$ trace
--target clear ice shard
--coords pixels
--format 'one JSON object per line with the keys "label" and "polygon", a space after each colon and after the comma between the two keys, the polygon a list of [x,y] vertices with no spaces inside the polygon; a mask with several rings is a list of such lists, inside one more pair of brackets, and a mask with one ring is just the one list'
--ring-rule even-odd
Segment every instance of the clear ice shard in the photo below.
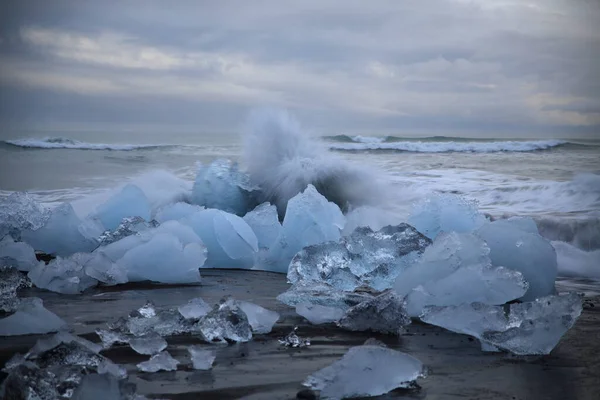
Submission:
{"label": "clear ice shard", "polygon": [[193,368],[197,370],[210,370],[216,358],[216,352],[213,350],[208,350],[203,348],[199,346],[189,346],[188,349],[192,363]]}
{"label": "clear ice shard", "polygon": [[150,301],[142,307],[134,311],[126,318],[121,318],[108,326],[113,331],[125,334],[131,334],[138,337],[155,333],[163,337],[192,332],[193,330],[193,321],[188,321],[175,309],[156,310]]}
{"label": "clear ice shard", "polygon": [[278,339],[280,344],[286,347],[290,347],[294,348],[311,346],[310,340],[301,338],[297,335],[298,327],[294,327],[292,331],[282,339]]}
{"label": "clear ice shard", "polygon": [[42,300],[38,298],[25,298],[20,300],[15,313],[7,317],[0,319],[0,336],[10,336],[36,334],[42,334],[52,332],[56,332],[67,327],[66,322],[50,311],[44,308]]}
{"label": "clear ice shard", "polygon": [[195,327],[203,336],[207,342],[219,341],[222,342],[228,341],[237,342],[246,342],[252,339],[252,328],[244,311],[240,308],[235,300],[231,298],[225,297],[220,302],[214,306],[213,310],[201,319]]}
{"label": "clear ice shard", "polygon": [[374,344],[367,344],[360,346],[352,347],[341,359],[309,376],[302,384],[320,392],[320,399],[336,399],[377,396],[398,388],[412,388],[417,378],[425,377],[425,370],[421,361],[407,354]]}
{"label": "clear ice shard", "polygon": [[216,209],[205,209],[181,221],[191,227],[201,239],[209,252],[204,267],[215,268],[233,268],[248,269],[253,266],[255,254],[258,250],[258,242],[256,236],[248,224],[241,217]]}
{"label": "clear ice shard", "polygon": [[446,194],[439,194],[428,198],[414,206],[409,217],[408,222],[425,235],[431,239],[435,239],[440,232],[471,232],[483,225],[486,221],[485,216],[478,211],[476,203],[467,200],[458,196]]}
{"label": "clear ice shard", "polygon": [[156,354],[164,350],[167,346],[167,342],[159,335],[155,333],[151,333],[146,335],[130,339],[129,342],[130,347],[139,354],[152,355]]}
{"label": "clear ice shard", "polygon": [[334,322],[338,321],[344,314],[344,310],[337,307],[331,307],[308,303],[301,303],[295,306],[296,313],[304,317],[313,325],[317,325]]}
{"label": "clear ice shard", "polygon": [[97,329],[95,332],[101,340],[103,348],[106,349],[111,348],[115,343],[124,344],[128,344],[130,339],[127,335],[120,332],[109,330],[101,329]]}
{"label": "clear ice shard", "polygon": [[81,382],[73,392],[71,399],[74,400],[134,400],[135,385],[127,384],[123,381],[116,378],[109,374],[91,374],[83,376]]}
{"label": "clear ice shard", "polygon": [[106,230],[98,239],[100,246],[105,246],[127,237],[147,230],[159,226],[158,222],[154,220],[148,222],[141,217],[137,216],[132,217],[127,217],[122,219],[122,220],[114,231]]}
{"label": "clear ice shard", "polygon": [[36,250],[44,252],[48,254],[55,254],[62,257],[66,257],[78,252],[89,252],[95,249],[98,245],[98,241],[93,238],[86,237],[82,231],[85,232],[85,225],[76,214],[70,203],[64,203],[52,209],[50,217],[43,226],[35,230],[24,230],[21,234],[21,238]]}
{"label": "clear ice shard", "polygon": [[245,174],[239,171],[237,163],[233,163],[229,160],[221,159],[217,159],[207,166],[200,165],[192,191],[192,202],[205,207],[218,209],[238,215],[244,215],[252,206],[252,193],[258,188],[251,186],[249,177]]}
{"label": "clear ice shard", "polygon": [[138,369],[143,372],[173,371],[177,369],[179,362],[175,359],[166,351],[163,351],[153,356],[147,361],[137,364]]}
{"label": "clear ice shard", "polygon": [[159,209],[156,215],[156,219],[159,223],[163,223],[167,221],[178,220],[184,219],[197,212],[201,211],[205,208],[200,206],[190,204],[183,202],[177,202],[179,203],[169,204]]}
{"label": "clear ice shard", "polygon": [[82,260],[83,262],[84,272],[89,276],[108,286],[122,284],[128,282],[127,271],[119,264],[115,263],[105,254],[102,251],[89,254],[87,260]]}
{"label": "clear ice shard", "polygon": [[523,230],[521,226],[500,220],[484,224],[476,233],[489,245],[492,265],[505,267],[522,273],[529,284],[529,289],[521,299],[523,301],[530,301],[536,298],[556,293],[554,283],[557,276],[557,258],[556,253],[550,242],[538,234]]}
{"label": "clear ice shard", "polygon": [[339,241],[345,222],[345,218],[337,205],[329,201],[317,191],[315,187],[309,184],[306,189],[289,200],[286,210],[281,233],[270,249],[267,263],[263,265],[263,269],[286,273],[290,262],[296,253],[308,246],[331,241]]}
{"label": "clear ice shard", "polygon": [[487,305],[479,303],[465,304],[459,306],[437,307],[427,307],[420,319],[427,323],[440,326],[452,331],[471,335],[481,340],[487,347],[492,346],[520,355],[549,354],[558,343],[564,334],[574,325],[582,310],[582,296],[576,293],[543,297],[530,302],[511,304],[507,316],[503,307]]}
{"label": "clear ice shard", "polygon": [[97,284],[97,280],[87,275],[83,269],[82,261],[87,261],[89,255],[84,253],[79,253],[69,258],[64,258],[58,257],[53,260],[47,265],[39,264],[28,273],[28,277],[36,287],[64,294],[77,294]]}
{"label": "clear ice shard", "polygon": [[50,211],[45,208],[35,201],[32,196],[27,193],[19,192],[15,192],[8,196],[0,198],[0,239],[6,235],[11,235],[15,241],[21,240],[21,232],[24,230],[36,230],[42,227],[50,217]]}
{"label": "clear ice shard", "polygon": [[280,317],[279,313],[272,311],[250,302],[237,300],[236,304],[246,315],[253,332],[257,334],[266,334],[271,332],[273,326]]}
{"label": "clear ice shard", "polygon": [[254,232],[258,240],[258,244],[259,248],[270,248],[281,234],[283,228],[279,220],[276,206],[269,203],[263,203],[251,211],[246,214],[243,218]]}
{"label": "clear ice shard", "polygon": [[151,220],[151,205],[148,199],[142,190],[138,187],[132,184],[126,184],[120,191],[116,193],[104,203],[99,206],[90,216],[99,220],[106,230],[114,231],[119,225],[124,218],[131,217],[140,217],[147,221]]}
{"label": "clear ice shard", "polygon": [[6,235],[0,242],[0,266],[11,266],[17,268],[18,270],[27,272],[39,264],[34,250],[31,246],[24,242],[15,242],[10,235]]}
{"label": "clear ice shard", "polygon": [[422,253],[431,241],[406,223],[395,226],[387,226],[376,232],[367,227],[357,228],[350,236],[344,237],[338,242],[330,242],[306,247],[295,256],[290,264],[287,277],[290,282],[294,283],[302,281],[327,283],[340,290],[351,291],[364,284],[377,290],[385,290],[393,285],[396,277],[418,260]]}
{"label": "clear ice shard", "polygon": [[397,335],[404,330],[405,326],[409,325],[411,320],[406,311],[404,299],[396,294],[393,290],[388,290],[378,296],[363,302],[347,310],[343,317],[336,323],[342,328],[353,331],[370,331]]}
{"label": "clear ice shard", "polygon": [[13,267],[0,266],[0,311],[11,312],[16,310],[20,301],[17,297],[17,291],[22,288],[31,287],[31,283],[28,278]]}
{"label": "clear ice shard", "polygon": [[285,292],[277,296],[277,300],[291,307],[294,307],[300,304],[312,304],[329,307],[338,308],[345,311],[345,310],[366,300],[374,296],[370,293],[357,290],[353,292],[349,292],[337,289],[328,284],[320,282],[306,282],[302,281],[297,283],[292,286]]}
{"label": "clear ice shard", "polygon": [[199,319],[203,317],[211,311],[212,307],[201,298],[193,298],[185,304],[178,307],[178,311],[184,318],[189,319]]}

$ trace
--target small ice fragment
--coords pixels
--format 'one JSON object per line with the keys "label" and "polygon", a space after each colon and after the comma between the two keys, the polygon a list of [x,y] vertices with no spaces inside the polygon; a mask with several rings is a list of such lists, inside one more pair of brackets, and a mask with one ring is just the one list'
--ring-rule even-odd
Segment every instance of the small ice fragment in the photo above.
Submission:
{"label": "small ice fragment", "polygon": [[50,211],[45,208],[35,201],[32,196],[27,193],[19,192],[15,192],[8,196],[0,198],[0,239],[8,234],[12,236],[14,240],[21,240],[21,233],[24,229],[33,231],[42,227],[50,217]]}
{"label": "small ice fragment", "polygon": [[235,301],[238,306],[246,315],[254,333],[261,334],[266,334],[271,332],[273,326],[280,317],[279,313],[272,311],[250,302],[242,301]]}
{"label": "small ice fragment", "polygon": [[0,242],[0,266],[12,266],[18,269],[18,270],[27,272],[39,264],[33,248],[25,242],[15,242],[10,235],[6,235]]}
{"label": "small ice fragment", "polygon": [[44,308],[42,300],[38,298],[26,298],[21,300],[15,313],[7,317],[0,320],[0,336],[12,336],[19,335],[40,334],[52,332],[56,332],[67,327],[66,322],[50,311]]}
{"label": "small ice fragment", "polygon": [[162,370],[167,371],[173,371],[177,369],[179,362],[175,359],[166,351],[163,351],[155,355],[154,355],[147,361],[137,364],[138,369],[143,372],[157,372]]}
{"label": "small ice fragment", "polygon": [[156,228],[160,224],[154,220],[148,222],[140,216],[136,216],[123,218],[122,220],[114,231],[106,230],[98,239],[100,246],[105,246],[120,240],[128,236],[134,235],[140,232],[146,231],[152,228]]}
{"label": "small ice fragment", "polygon": [[296,313],[302,316],[308,320],[311,324],[316,325],[327,323],[335,322],[339,320],[344,314],[344,310],[336,307],[320,306],[322,305],[307,303],[301,303],[296,306]]}
{"label": "small ice fragment", "polygon": [[283,338],[279,339],[279,343],[287,347],[293,347],[293,348],[310,346],[310,339],[304,339],[300,338],[297,334],[298,327],[296,325],[290,333]]}
{"label": "small ice fragment", "polygon": [[140,188],[132,184],[128,184],[104,203],[98,207],[91,217],[99,219],[107,230],[116,230],[123,218],[139,216],[148,222],[151,218],[151,206],[149,200]]}
{"label": "small ice fragment", "polygon": [[31,283],[28,278],[13,267],[0,266],[0,311],[11,312],[16,310],[19,304],[19,300],[17,297],[17,291],[22,288],[31,287]]}
{"label": "small ice fragment", "polygon": [[74,342],[84,347],[91,352],[97,354],[102,350],[102,346],[85,339],[79,336],[73,335],[65,331],[61,331],[49,337],[39,339],[26,355],[27,359],[35,359],[45,352],[56,347],[62,343],[69,343]]}
{"label": "small ice fragment", "polygon": [[64,294],[77,294],[97,284],[97,280],[85,274],[83,264],[88,261],[91,255],[86,253],[79,253],[69,258],[57,257],[47,265],[39,264],[27,274],[36,287]]}
{"label": "small ice fragment", "polygon": [[414,386],[415,380],[426,375],[423,364],[417,359],[407,354],[377,345],[368,344],[360,346],[352,347],[341,359],[309,376],[302,384],[314,390],[321,390],[320,398],[335,399],[378,396],[398,388],[410,388]]}
{"label": "small ice fragment", "polygon": [[238,306],[236,301],[231,298],[225,297],[205,316],[197,323],[196,327],[208,342],[217,341],[223,342],[227,340],[238,342],[248,342],[252,337],[252,328],[244,311]]}
{"label": "small ice fragment", "polygon": [[380,295],[371,299],[365,301],[347,310],[345,314],[338,322],[338,326],[353,331],[371,331],[398,335],[405,327],[412,322],[406,311],[404,299],[400,297],[392,290],[388,290]]}
{"label": "small ice fragment", "polygon": [[145,318],[148,318],[156,316],[156,310],[154,305],[151,301],[147,301],[143,306],[136,310],[138,314]]}
{"label": "small ice fragment", "polygon": [[261,248],[270,248],[280,235],[282,230],[282,226],[279,220],[276,206],[269,203],[264,203],[247,213],[243,218],[245,222],[252,228],[258,240],[258,246]]}
{"label": "small ice fragment", "polygon": [[103,344],[103,349],[107,349],[111,347],[116,343],[124,344],[128,344],[130,339],[125,335],[121,333],[110,330],[97,329],[95,332],[101,340]]}
{"label": "small ice fragment", "polygon": [[212,307],[201,298],[193,298],[185,304],[178,307],[178,311],[184,318],[189,319],[200,319],[213,309]]}
{"label": "small ice fragment", "polygon": [[279,301],[289,306],[294,307],[300,304],[307,303],[323,306],[337,308],[345,310],[359,303],[372,297],[369,293],[365,293],[357,291],[349,292],[337,289],[328,284],[321,282],[300,281],[292,286],[285,292],[276,297]]}
{"label": "small ice fragment", "polygon": [[207,370],[211,369],[213,364],[216,357],[216,352],[213,350],[208,350],[204,349],[199,346],[189,346],[188,349],[192,362],[193,368],[197,370]]}
{"label": "small ice fragment", "polygon": [[167,346],[167,342],[159,335],[155,333],[150,333],[150,334],[134,338],[132,338],[129,342],[130,347],[135,351],[140,354],[151,355],[156,354],[164,350]]}

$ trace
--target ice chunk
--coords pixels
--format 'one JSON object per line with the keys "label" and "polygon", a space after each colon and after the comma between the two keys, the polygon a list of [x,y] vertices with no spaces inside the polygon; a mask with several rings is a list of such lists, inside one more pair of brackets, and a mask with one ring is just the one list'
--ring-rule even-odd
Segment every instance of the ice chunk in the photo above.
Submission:
{"label": "ice chunk", "polygon": [[109,244],[113,243],[126,237],[141,232],[146,231],[152,228],[155,228],[160,225],[157,221],[153,220],[149,222],[138,216],[128,217],[123,219],[114,231],[108,230],[104,232],[98,239],[101,246],[105,246]]}
{"label": "ice chunk", "polygon": [[112,347],[116,343],[124,344],[128,344],[130,339],[128,336],[122,333],[110,330],[98,329],[94,332],[98,335],[102,342],[104,350]]}
{"label": "ice chunk", "polygon": [[12,266],[21,271],[29,271],[39,263],[36,257],[34,249],[31,246],[24,242],[15,242],[9,234],[0,241],[0,265],[5,266]]}
{"label": "ice chunk", "polygon": [[184,318],[189,319],[200,319],[211,311],[212,307],[201,298],[193,298],[187,303],[178,307],[178,311]]}
{"label": "ice chunk", "polygon": [[351,331],[369,331],[392,334],[398,334],[405,329],[403,328],[410,324],[411,320],[407,313],[404,300],[400,297],[392,290],[388,290],[378,296],[363,302],[347,310],[343,317],[339,321],[337,325]]}
{"label": "ice chunk", "polygon": [[21,232],[24,230],[36,230],[42,227],[50,217],[50,212],[34,200],[28,193],[19,192],[15,192],[8,196],[0,198],[0,239],[6,235],[10,235],[16,240],[21,240]]}
{"label": "ice chunk", "polygon": [[248,213],[243,217],[244,221],[249,225],[254,232],[258,240],[258,246],[262,248],[270,248],[275,242],[282,232],[282,226],[279,220],[276,206],[269,203],[263,203]]}
{"label": "ice chunk", "polygon": [[141,371],[146,372],[157,372],[162,370],[167,371],[173,371],[177,369],[179,362],[175,359],[166,351],[163,351],[151,357],[150,360],[137,364],[137,368]]}
{"label": "ice chunk", "polygon": [[345,310],[359,303],[372,297],[370,294],[358,291],[352,292],[348,292],[337,289],[328,284],[321,282],[306,282],[302,281],[295,284],[286,291],[277,297],[279,301],[292,307],[302,304],[308,303],[323,306],[337,308]]}
{"label": "ice chunk", "polygon": [[288,271],[288,280],[293,283],[301,281],[324,282],[342,290],[350,291],[362,285],[367,285],[377,290],[383,290],[392,286],[397,276],[417,260],[430,241],[406,223],[401,225],[384,227],[380,231],[374,232],[368,227],[357,228],[350,236],[344,237],[337,243],[330,242],[306,247],[293,258]]}
{"label": "ice chunk", "polygon": [[288,202],[280,236],[272,246],[269,256],[270,263],[263,268],[279,272],[287,272],[290,262],[296,253],[305,247],[326,242],[339,240],[345,223],[345,218],[337,205],[329,201],[317,191],[313,185],[308,185],[304,192],[297,194]]}
{"label": "ice chunk", "polygon": [[156,215],[156,220],[161,223],[172,220],[180,220],[186,218],[195,213],[203,210],[203,207],[182,202],[171,204],[166,205],[159,210]]}
{"label": "ice chunk", "polygon": [[368,227],[375,231],[377,231],[386,226],[402,222],[397,215],[395,215],[388,211],[378,208],[370,206],[361,206],[352,210],[345,215],[346,219],[346,223],[342,232],[344,236],[351,234],[357,227]]}
{"label": "ice chunk", "polygon": [[461,267],[448,276],[436,281],[430,281],[412,290],[406,299],[408,313],[412,318],[420,315],[424,307],[430,305],[445,306],[476,302],[494,305],[500,305],[523,296],[528,288],[528,283],[520,272],[501,267],[492,267],[485,265],[473,265],[465,267]]}
{"label": "ice chunk", "polygon": [[335,399],[377,396],[398,388],[409,388],[413,387],[415,380],[425,376],[425,370],[421,361],[407,354],[377,345],[363,345],[350,348],[341,359],[309,376],[302,384],[312,389],[321,391],[320,398]]}
{"label": "ice chunk", "polygon": [[71,399],[74,400],[113,400],[130,399],[131,394],[135,389],[135,385],[127,384],[108,374],[92,374],[83,376],[81,382],[73,392]]}
{"label": "ice chunk", "polygon": [[89,276],[107,285],[113,285],[122,284],[128,282],[127,271],[119,264],[114,263],[107,255],[100,251],[88,255],[87,260],[83,260],[84,272]]}
{"label": "ice chunk", "polygon": [[24,230],[21,234],[22,240],[28,243],[36,250],[42,251],[49,254],[55,254],[62,257],[71,255],[78,252],[89,252],[95,249],[98,245],[98,240],[84,236],[81,230],[85,231],[85,226],[81,227],[83,223],[76,215],[70,203],[63,203],[52,210],[50,217],[43,226],[35,230]]}
{"label": "ice chunk", "polygon": [[151,206],[149,200],[140,188],[132,184],[126,184],[119,192],[115,194],[104,203],[98,207],[91,216],[100,220],[106,230],[116,230],[123,218],[139,216],[148,222],[151,218]]}
{"label": "ice chunk", "polygon": [[204,349],[199,346],[189,346],[188,349],[192,362],[193,368],[197,370],[207,370],[211,369],[213,364],[216,357],[216,354],[214,350],[208,350]]}
{"label": "ice chunk", "polygon": [[452,231],[459,232],[470,232],[480,227],[486,222],[486,218],[478,211],[476,203],[468,201],[462,197],[446,194],[439,194],[426,199],[422,202],[415,205],[409,217],[408,222],[412,225],[420,232],[433,240],[442,231],[448,232]]}
{"label": "ice chunk", "polygon": [[517,228],[523,231],[535,234],[539,234],[539,231],[535,222],[531,217],[511,217],[507,219],[500,219],[493,222],[497,225],[500,225]]}
{"label": "ice chunk", "polygon": [[138,310],[134,310],[127,318],[120,318],[108,326],[112,331],[124,334],[131,334],[137,337],[155,333],[161,336],[169,336],[179,334],[193,332],[193,321],[188,321],[175,309],[166,309],[157,311],[151,302],[149,302]]}
{"label": "ice chunk", "polygon": [[50,311],[44,308],[42,300],[38,298],[26,298],[21,300],[15,313],[7,317],[0,320],[0,336],[9,336],[35,334],[40,334],[52,332],[56,332],[67,327],[66,322]]}
{"label": "ice chunk", "polygon": [[529,301],[539,297],[555,293],[554,283],[557,276],[557,259],[555,250],[549,242],[538,234],[528,232],[504,222],[500,221],[487,223],[478,230],[477,234],[485,240],[490,249],[490,258],[494,266],[501,266],[521,272],[529,284],[529,290],[520,300]]}
{"label": "ice chunk", "polygon": [[96,344],[81,337],[73,335],[65,331],[61,331],[51,336],[39,339],[36,343],[29,351],[26,355],[26,359],[35,359],[41,356],[49,350],[53,349],[63,343],[69,343],[74,342],[83,347],[89,352],[97,354],[102,350],[102,346]]}
{"label": "ice chunk", "polygon": [[308,320],[311,324],[316,325],[327,323],[335,322],[339,320],[344,314],[344,310],[336,307],[332,307],[322,306],[317,304],[305,303],[301,303],[296,306],[296,313],[302,316]]}
{"label": "ice chunk", "polygon": [[72,257],[63,259],[60,256],[53,260],[47,265],[40,264],[28,273],[28,277],[36,287],[64,294],[77,294],[97,284],[97,280],[85,274],[83,265],[90,255],[82,253],[78,253]]}
{"label": "ice chunk", "polygon": [[219,341],[223,342],[227,340],[238,342],[248,342],[252,337],[252,328],[245,313],[232,298],[223,298],[220,303],[214,306],[213,310],[200,320],[196,327],[208,342]]}
{"label": "ice chunk", "polygon": [[536,354],[549,354],[558,343],[563,335],[574,325],[582,310],[582,297],[574,292],[564,295],[543,297],[531,302],[511,304],[508,317],[503,307],[487,305],[479,303],[465,304],[459,306],[437,307],[427,307],[420,319],[427,323],[440,326],[455,332],[471,335],[486,343],[486,347],[492,346],[521,355]]}
{"label": "ice chunk", "polygon": [[310,340],[301,338],[297,335],[298,327],[294,327],[292,331],[282,339],[279,339],[279,343],[287,347],[294,347],[292,348],[305,347],[310,346]]}
{"label": "ice chunk", "polygon": [[192,192],[192,202],[196,204],[225,211],[239,215],[244,215],[252,206],[252,201],[251,199],[252,191],[256,189],[250,185],[248,176],[240,172],[236,163],[222,159],[214,160],[208,167],[199,166],[199,168]]}
{"label": "ice chunk", "polygon": [[236,301],[237,306],[245,313],[254,333],[261,334],[266,334],[271,332],[273,326],[281,316],[278,313],[267,309],[253,303],[245,301]]}
{"label": "ice chunk", "polygon": [[31,283],[28,278],[16,269],[17,268],[0,266],[0,311],[10,312],[15,311],[20,301],[17,297],[17,290],[23,288],[30,287]]}
{"label": "ice chunk", "polygon": [[167,346],[167,342],[159,335],[155,333],[151,333],[146,335],[135,338],[132,338],[129,342],[130,347],[135,351],[140,354],[151,355],[158,353],[164,350]]}
{"label": "ice chunk", "polygon": [[257,239],[253,231],[243,219],[235,215],[214,209],[205,209],[182,221],[191,227],[206,245],[208,256],[204,266],[214,268],[237,268],[246,269],[251,268],[254,262],[254,255],[258,249],[258,244]]}
{"label": "ice chunk", "polygon": [[600,279],[600,250],[589,251],[585,251],[577,248],[568,243],[557,241],[550,242],[555,249],[557,256],[557,261],[558,271],[561,276],[572,276],[589,278]]}

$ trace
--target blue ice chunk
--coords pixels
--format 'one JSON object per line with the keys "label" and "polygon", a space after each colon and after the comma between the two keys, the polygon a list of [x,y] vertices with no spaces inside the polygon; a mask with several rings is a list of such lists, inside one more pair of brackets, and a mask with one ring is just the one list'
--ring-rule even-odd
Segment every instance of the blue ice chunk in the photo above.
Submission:
{"label": "blue ice chunk", "polygon": [[28,273],[28,277],[36,287],[64,294],[77,294],[82,292],[88,288],[96,285],[99,282],[85,273],[84,265],[89,259],[89,253],[78,253],[69,258],[64,258],[58,257],[54,259],[47,265],[40,263]]}
{"label": "blue ice chunk", "polygon": [[56,332],[61,330],[67,328],[67,323],[55,314],[45,308],[41,299],[37,298],[26,298],[22,299],[15,313],[5,318],[0,319],[0,336],[30,335],[31,334],[43,334],[51,332]]}
{"label": "blue ice chunk", "polygon": [[21,271],[28,271],[35,267],[39,263],[36,257],[34,249],[31,246],[24,242],[15,242],[9,234],[0,241],[0,266],[12,266]]}
{"label": "blue ice chunk", "polygon": [[110,198],[96,209],[92,216],[100,220],[106,230],[115,230],[124,218],[138,216],[148,221],[151,219],[151,205],[148,199],[142,190],[138,187],[132,184],[127,184],[117,193]]}
{"label": "blue ice chunk", "polygon": [[19,192],[15,192],[6,197],[0,197],[0,239],[9,233],[15,240],[21,240],[21,231],[26,229],[31,230],[36,230],[43,226],[50,217],[50,211],[35,201],[32,196],[27,193]]}
{"label": "blue ice chunk", "polygon": [[269,203],[263,203],[255,208],[255,209],[247,213],[243,218],[252,229],[256,235],[258,240],[258,246],[261,248],[270,248],[280,235],[282,231],[282,226],[279,220],[276,206]]}
{"label": "blue ice chunk", "polygon": [[169,204],[159,209],[156,215],[156,220],[161,223],[171,220],[180,220],[184,218],[188,217],[193,214],[204,209],[204,207],[199,206],[190,204],[183,202],[177,202],[179,203]]}

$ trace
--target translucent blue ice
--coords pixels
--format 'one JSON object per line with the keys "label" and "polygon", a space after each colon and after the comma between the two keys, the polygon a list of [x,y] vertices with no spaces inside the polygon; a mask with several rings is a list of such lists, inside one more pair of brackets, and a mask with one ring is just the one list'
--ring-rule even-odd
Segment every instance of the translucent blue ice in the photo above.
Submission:
{"label": "translucent blue ice", "polygon": [[151,219],[151,205],[148,199],[142,190],[138,187],[132,184],[128,184],[115,194],[104,203],[100,205],[92,215],[94,217],[100,220],[106,230],[115,230],[124,218],[138,216],[148,221]]}

